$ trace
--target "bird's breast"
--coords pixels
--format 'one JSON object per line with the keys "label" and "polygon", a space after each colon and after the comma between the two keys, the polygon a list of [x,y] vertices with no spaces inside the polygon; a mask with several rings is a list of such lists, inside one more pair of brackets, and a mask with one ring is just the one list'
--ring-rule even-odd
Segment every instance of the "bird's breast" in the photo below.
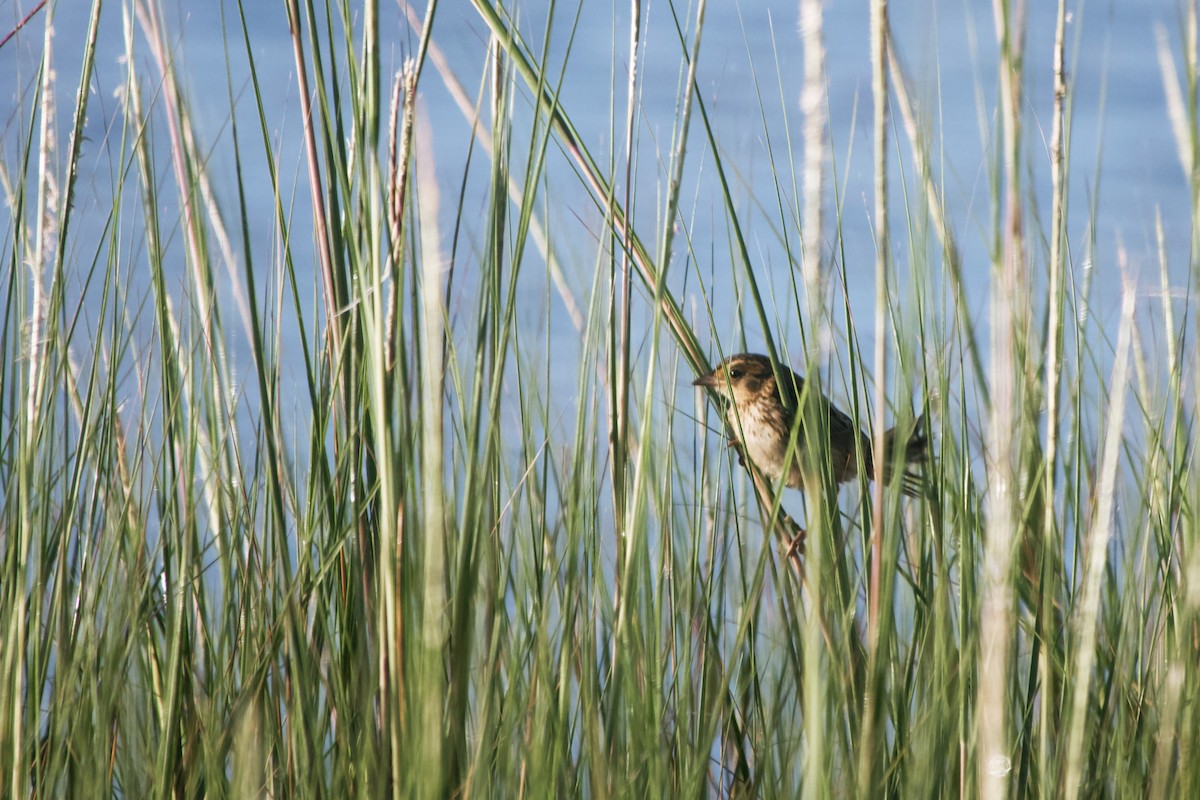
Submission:
{"label": "bird's breast", "polygon": [[[741,441],[744,455],[749,458],[766,477],[775,482],[784,472],[788,447],[789,429],[780,414],[761,409],[761,404],[749,404],[740,409],[730,408],[728,419],[731,431]],[[788,485],[799,485],[799,471],[793,463],[792,475]]]}

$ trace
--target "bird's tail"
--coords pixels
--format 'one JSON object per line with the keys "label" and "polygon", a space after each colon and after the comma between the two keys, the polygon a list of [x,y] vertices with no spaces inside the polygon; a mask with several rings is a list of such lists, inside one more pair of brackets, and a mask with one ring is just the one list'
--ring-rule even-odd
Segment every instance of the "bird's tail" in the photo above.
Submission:
{"label": "bird's tail", "polygon": [[[928,461],[929,441],[923,430],[924,424],[924,415],[918,417],[911,429],[900,430],[898,425],[884,432],[885,480],[889,482],[894,478],[898,464],[901,471],[899,476],[903,494],[912,497],[920,497],[924,492],[925,483],[921,467]],[[902,448],[902,452],[897,452],[897,448]]]}

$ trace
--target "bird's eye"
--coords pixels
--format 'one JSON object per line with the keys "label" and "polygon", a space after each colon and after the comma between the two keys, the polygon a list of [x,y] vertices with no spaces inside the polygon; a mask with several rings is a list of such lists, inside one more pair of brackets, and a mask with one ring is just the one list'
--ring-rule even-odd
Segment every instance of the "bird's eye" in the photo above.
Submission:
{"label": "bird's eye", "polygon": [[737,380],[741,378],[744,374],[743,370],[739,368],[734,368],[730,370],[729,375],[731,380]]}

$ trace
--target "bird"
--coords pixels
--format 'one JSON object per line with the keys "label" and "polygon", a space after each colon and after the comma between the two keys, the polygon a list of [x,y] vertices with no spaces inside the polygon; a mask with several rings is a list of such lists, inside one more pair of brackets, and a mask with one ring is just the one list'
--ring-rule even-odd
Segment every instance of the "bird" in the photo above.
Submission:
{"label": "bird", "polygon": [[[745,458],[749,458],[761,473],[773,482],[778,482],[787,468],[786,486],[803,489],[799,453],[804,446],[805,432],[801,421],[795,451],[789,460],[789,443],[793,426],[797,425],[800,395],[805,380],[785,365],[773,369],[771,359],[761,354],[742,353],[728,357],[710,372],[693,381],[693,385],[711,390],[724,402],[726,422],[733,437],[729,443]],[[833,475],[839,484],[856,479],[860,457],[866,475],[874,477],[872,439],[857,428],[849,416],[839,409],[823,394],[815,398],[817,412],[826,415],[829,451]],[[904,441],[893,427],[884,433],[884,481],[898,477],[903,494],[914,498],[922,496],[924,484],[920,469],[928,454],[928,439],[920,430],[922,421],[918,419],[914,432]],[[903,447],[902,470],[896,475],[896,447]]]}

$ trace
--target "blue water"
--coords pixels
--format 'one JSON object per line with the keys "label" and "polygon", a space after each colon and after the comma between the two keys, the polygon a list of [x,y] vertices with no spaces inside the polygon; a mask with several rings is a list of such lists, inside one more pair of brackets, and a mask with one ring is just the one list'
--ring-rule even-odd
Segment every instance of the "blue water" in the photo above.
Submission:
{"label": "blue water", "polygon": [[[1090,330],[1113,337],[1122,279],[1116,248],[1124,246],[1143,312],[1152,317],[1160,301],[1154,223],[1161,213],[1177,315],[1188,286],[1189,200],[1167,113],[1158,56],[1158,30],[1180,62],[1179,0],[1072,4],[1067,46],[1073,101],[1069,234],[1073,281],[1091,279]],[[796,255],[801,126],[799,96],[803,70],[795,0],[775,2],[709,2],[697,78],[733,188],[734,204],[758,278],[780,305],[768,309],[774,334],[799,360],[800,326],[790,298],[795,274],[778,232],[784,230]],[[995,165],[997,54],[990,2],[927,2],[891,6],[898,52],[910,76],[932,143],[949,219],[963,252],[969,306],[980,317],[986,314],[993,227],[989,170]],[[238,116],[254,263],[261,291],[276,291],[277,249],[273,205],[234,7],[227,3],[172,3],[166,10],[175,62],[226,218],[235,237],[237,209],[229,119],[231,95]],[[824,250],[847,280],[835,279],[836,307],[844,290],[865,353],[873,344],[874,268],[869,39],[865,3],[828,3],[825,20],[831,142],[842,227],[840,239],[833,231],[835,186],[827,186]],[[742,349],[737,333],[745,319],[747,350],[763,348],[762,326],[735,303],[734,285],[744,285],[699,119],[694,121],[681,197],[682,218],[669,283],[686,309],[696,309],[701,339],[715,351]],[[628,15],[625,3],[584,3],[568,54],[576,8],[560,2],[551,30],[548,61],[562,75],[564,106],[599,162],[621,161]],[[283,202],[294,224],[292,242],[311,330],[319,293],[308,231],[311,222],[291,43],[281,4],[249,3],[250,35],[281,178]],[[105,5],[67,262],[78,268],[73,285],[82,293],[82,270],[99,246],[112,201],[122,108],[114,96],[126,80],[120,5]],[[633,218],[654,251],[681,72],[681,50],[667,3],[648,4],[633,186]],[[1035,309],[1040,308],[1050,190],[1047,148],[1051,117],[1054,2],[1028,3],[1024,120],[1025,158],[1022,180],[1031,182],[1038,209],[1027,208]],[[603,221],[563,154],[552,145],[541,201],[577,302],[586,308]],[[935,287],[943,282],[933,236],[915,253],[906,238],[907,215],[924,213],[906,138],[897,121],[892,146],[893,293],[912,314],[910,283],[914,269],[927,270]],[[449,253],[454,204],[471,148],[470,128],[430,63],[420,86],[442,190],[444,250]],[[30,114],[47,14],[45,10],[0,51],[0,73],[10,77],[0,97],[4,163],[15,173]],[[433,38],[473,100],[480,85],[489,31],[469,3],[442,3]],[[150,134],[156,148],[169,253],[180,266],[175,288],[185,296],[184,251],[170,169],[162,97],[142,33],[135,29],[135,56],[146,104],[159,103]],[[53,63],[58,78],[59,146],[65,149],[87,15],[85,3],[61,3],[54,18]],[[476,261],[486,235],[470,223],[486,210],[487,161],[476,148],[466,185],[459,267],[467,272]],[[381,25],[385,83],[415,47],[416,37],[395,5],[383,4]],[[532,338],[547,330],[544,267],[531,248],[521,285],[529,300],[516,321]],[[121,237],[131,297],[146,292],[138,224]],[[541,2],[514,6],[527,42],[539,52],[547,15]],[[218,287],[242,375],[248,355],[229,284]],[[295,326],[283,323],[284,376],[302,385]],[[516,100],[514,159],[523,162],[530,121],[527,91]],[[549,304],[553,349],[578,339],[557,299]],[[472,283],[463,279],[448,303],[460,315],[472,307]],[[650,322],[644,301],[638,301],[635,324],[643,349]],[[7,29],[28,10],[28,3],[6,9],[0,29]],[[126,189],[126,220],[137,217],[135,192]],[[1095,253],[1088,255],[1092,203],[1096,208]],[[776,182],[784,188],[785,218],[779,216]],[[704,320],[705,302],[713,306],[712,324]]]}
{"label": "blue water", "polygon": [[[1160,301],[1154,218],[1161,213],[1178,326],[1189,286],[1190,200],[1167,113],[1157,50],[1159,29],[1179,63],[1178,0],[1072,3],[1068,58],[1073,106],[1069,233],[1072,281],[1092,283],[1087,309],[1073,309],[1092,339],[1114,338],[1122,281],[1117,245],[1125,248],[1151,364],[1164,341],[1152,332]],[[802,157],[799,97],[803,71],[795,0],[738,3],[716,0],[709,2],[697,83],[733,186],[734,206],[765,294],[777,298],[771,328],[799,364],[801,324],[790,296],[795,274],[778,232],[800,247],[794,223]],[[934,143],[937,175],[962,253],[970,309],[985,318],[990,277],[997,59],[991,4],[974,0],[891,3],[898,48]],[[239,259],[252,258],[267,319],[278,295],[278,233],[235,8],[229,2],[175,3],[167,9],[173,58]],[[843,290],[865,354],[874,345],[873,177],[867,3],[838,0],[825,8],[830,130],[842,229],[833,233],[835,186],[827,186],[824,251],[835,263],[835,325],[844,330]],[[737,306],[735,289],[746,280],[730,246],[728,212],[717,190],[711,154],[697,118],[693,123],[670,284],[710,352],[764,348],[758,319]],[[108,336],[89,327],[96,286],[84,290],[84,274],[104,242],[120,161],[122,107],[114,95],[126,82],[120,3],[105,5],[68,250],[69,305],[86,292],[78,345]],[[249,2],[250,36],[278,167],[310,342],[321,313],[292,49],[282,3]],[[560,2],[550,38],[549,62],[563,72],[564,107],[601,164],[620,141],[628,36],[626,4],[589,2],[582,7],[573,45],[567,50],[575,10]],[[420,87],[443,200],[444,251],[448,254],[458,187],[466,185],[457,289],[447,302],[454,320],[472,313],[475,269],[486,233],[473,224],[486,210],[488,166],[477,147],[464,182],[472,132],[431,64]],[[633,217],[654,252],[682,64],[668,4],[650,2],[642,64]],[[1049,160],[1054,2],[1031,0],[1027,28],[1023,180],[1031,182],[1038,209],[1027,208],[1035,309],[1041,309],[1045,255],[1041,241],[1049,215]],[[552,145],[541,202],[577,304],[588,307],[604,221],[562,153]],[[17,175],[32,108],[47,11],[0,50],[0,159]],[[911,276],[924,270],[935,292],[944,282],[932,240],[914,253],[905,235],[908,215],[924,213],[905,135],[897,124],[892,146],[893,293],[912,321]],[[134,56],[146,105],[155,107],[150,135],[157,163],[172,296],[183,317],[191,295],[159,85],[141,32],[136,30]],[[543,264],[532,249],[523,273],[518,346],[525,358],[573,356],[581,341],[558,299],[548,300]],[[469,3],[441,3],[434,39],[473,100],[480,85],[489,33]],[[75,0],[56,7],[52,62],[58,78],[58,145],[65,151],[86,23],[86,4]],[[297,328],[285,300],[278,346],[286,400],[298,413],[284,416],[297,474],[304,474],[310,417]],[[118,248],[131,316],[150,291],[135,180],[127,177]],[[222,281],[219,306],[232,340],[231,367],[246,442],[254,441],[254,391],[249,346],[235,309],[236,288]],[[692,402],[689,371],[673,361],[656,420],[672,419],[686,454]],[[576,427],[573,368],[549,394],[547,452],[568,445]],[[384,82],[415,49],[416,38],[395,6],[382,8]],[[248,252],[241,250],[230,121],[232,96],[239,127],[251,238]],[[744,553],[718,549],[715,557],[733,580],[756,569],[762,552],[755,537]],[[541,2],[516,6],[527,42],[539,43],[546,20]],[[522,163],[530,124],[527,91],[515,103],[514,159]],[[635,308],[635,351],[644,357],[651,319],[643,295]],[[154,321],[146,310],[130,323],[137,345],[149,353]],[[26,0],[0,9],[0,35],[27,12]],[[721,487],[745,477],[730,461],[711,473]],[[145,384],[154,404],[154,376],[141,374],[122,383],[131,394]],[[609,531],[609,497],[603,489],[595,530]],[[924,359],[953,364],[963,352],[928,351]],[[835,367],[830,393],[844,401],[848,389]],[[1,254],[11,264],[12,225],[6,220]],[[140,410],[134,401],[123,410],[135,430]],[[1096,345],[1101,375],[1108,359],[1103,341]],[[783,187],[786,220],[778,212],[776,184]],[[516,417],[515,399],[506,398],[505,422]],[[796,514],[801,506],[793,492],[784,504]],[[1093,203],[1096,250],[1089,256]],[[35,162],[27,174],[28,187],[37,186]],[[709,453],[725,450],[710,433]],[[974,411],[971,398],[961,398],[963,414]],[[597,566],[611,580],[612,561]],[[948,314],[944,300],[931,313]],[[748,501],[744,513],[758,524]]]}

